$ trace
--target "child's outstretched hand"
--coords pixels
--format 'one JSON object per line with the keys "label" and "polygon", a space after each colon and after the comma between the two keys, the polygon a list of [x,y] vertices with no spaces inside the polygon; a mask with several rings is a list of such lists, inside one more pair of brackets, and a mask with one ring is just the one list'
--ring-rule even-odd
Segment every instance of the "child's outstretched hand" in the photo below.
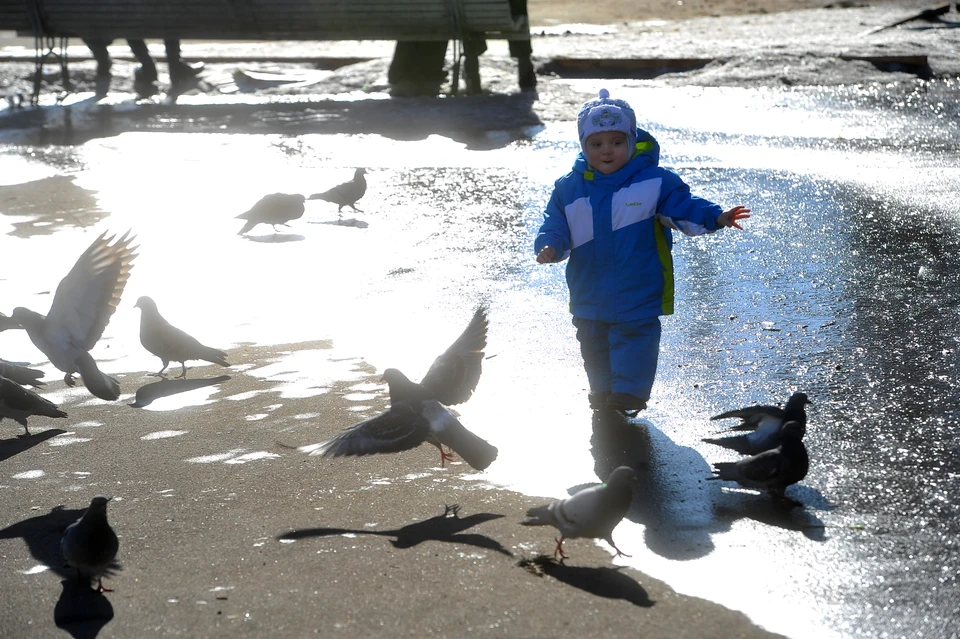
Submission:
{"label": "child's outstretched hand", "polygon": [[538,264],[552,263],[556,255],[555,249],[549,246],[544,246],[540,251],[537,256],[536,260]]}
{"label": "child's outstretched hand", "polygon": [[743,228],[736,222],[739,220],[749,218],[750,209],[743,206],[736,206],[731,209],[722,213],[717,219],[718,226],[723,227],[733,227],[743,231]]}

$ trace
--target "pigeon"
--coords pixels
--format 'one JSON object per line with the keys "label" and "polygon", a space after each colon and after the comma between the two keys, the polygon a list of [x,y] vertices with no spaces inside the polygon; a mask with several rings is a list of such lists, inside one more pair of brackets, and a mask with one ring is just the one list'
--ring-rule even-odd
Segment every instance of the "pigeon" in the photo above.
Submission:
{"label": "pigeon", "polygon": [[0,359],[0,375],[17,383],[23,386],[28,385],[38,387],[46,385],[39,379],[45,375],[41,370],[30,368],[20,364]]}
{"label": "pigeon", "polygon": [[365,194],[367,185],[364,176],[367,171],[363,168],[357,168],[354,175],[353,179],[342,184],[336,186],[324,192],[310,195],[308,199],[313,200],[321,200],[337,204],[338,206],[338,213],[341,213],[343,207],[348,206],[358,213],[360,211],[355,207],[355,203]]}
{"label": "pigeon", "polygon": [[738,431],[751,431],[744,435],[738,435],[719,438],[705,438],[701,441],[730,449],[745,455],[754,455],[777,447],[780,443],[781,426],[788,421],[796,421],[805,426],[807,420],[804,406],[811,403],[806,394],[797,391],[791,395],[785,407],[759,405],[728,411],[710,418],[712,420],[731,418],[740,418],[740,424],[729,429],[729,432]]}
{"label": "pigeon", "polygon": [[416,400],[395,403],[384,413],[354,425],[336,436],[322,443],[298,447],[299,452],[328,457],[355,456],[382,453],[394,453],[415,448],[426,441],[441,450],[442,460],[451,459],[443,452],[442,445],[447,446],[462,457],[466,463],[476,470],[484,470],[497,458],[498,449],[465,428],[454,415],[436,400]]}
{"label": "pigeon", "polygon": [[14,308],[12,318],[26,330],[31,340],[49,359],[52,364],[65,373],[64,381],[70,386],[75,385],[74,374],[78,372],[89,391],[101,399],[116,400],[120,393],[119,381],[102,373],[89,353],[103,333],[120,300],[131,271],[136,247],[130,245],[134,238],[129,231],[115,241],[113,235],[101,234],[80,257],[70,272],[59,284],[47,316],[22,307]]}
{"label": "pigeon", "polygon": [[110,498],[102,496],[95,496],[81,518],[67,527],[61,539],[60,545],[61,553],[67,564],[76,568],[79,580],[84,581],[84,572],[89,577],[98,577],[98,592],[112,592],[112,589],[104,588],[101,578],[114,561],[118,551],[119,542],[116,534],[108,523],[106,508]]}
{"label": "pigeon", "polygon": [[315,455],[334,456],[397,452],[413,448],[425,442],[440,449],[442,465],[453,458],[443,450],[443,445],[450,447],[475,469],[483,470],[496,459],[498,449],[465,428],[444,406],[461,404],[471,397],[479,381],[488,325],[486,305],[481,305],[476,310],[468,326],[447,350],[435,359],[420,384],[413,382],[397,369],[388,367],[382,375],[389,387],[391,409],[382,414],[353,426],[327,442],[301,447],[301,451]]}
{"label": "pigeon", "polygon": [[236,219],[243,219],[247,220],[237,235],[243,235],[260,223],[272,225],[276,232],[276,225],[289,226],[287,222],[300,218],[305,210],[304,203],[305,199],[303,195],[295,194],[273,193],[263,197],[249,210],[237,216]]}
{"label": "pigeon", "polygon": [[0,376],[0,422],[5,418],[9,418],[21,424],[25,430],[24,436],[30,436],[27,422],[27,418],[35,415],[56,418],[62,418],[68,415],[54,404],[36,393],[5,377]]}
{"label": "pigeon", "polygon": [[613,469],[605,483],[584,489],[567,498],[554,501],[547,505],[529,509],[526,514],[530,518],[519,523],[529,526],[553,525],[561,532],[556,542],[554,557],[559,555],[562,560],[568,558],[561,547],[565,539],[596,538],[605,540],[616,552],[616,557],[627,556],[613,543],[612,532],[627,513],[632,501],[632,485],[638,482],[635,471],[626,465]]}
{"label": "pigeon", "polygon": [[785,496],[785,488],[802,480],[808,472],[809,460],[806,448],[802,441],[806,427],[798,421],[788,421],[781,428],[779,446],[752,456],[745,457],[736,462],[720,462],[714,464],[714,476],[707,478],[713,480],[734,481],[744,487],[763,490],[791,505],[802,505],[797,501]]}
{"label": "pigeon", "polygon": [[177,378],[186,378],[186,360],[201,360],[228,367],[225,352],[206,346],[180,329],[173,326],[160,315],[153,299],[147,296],[141,296],[134,306],[141,309],[140,340],[145,349],[162,360],[163,368],[155,375],[161,377],[171,361],[180,362],[183,370]]}

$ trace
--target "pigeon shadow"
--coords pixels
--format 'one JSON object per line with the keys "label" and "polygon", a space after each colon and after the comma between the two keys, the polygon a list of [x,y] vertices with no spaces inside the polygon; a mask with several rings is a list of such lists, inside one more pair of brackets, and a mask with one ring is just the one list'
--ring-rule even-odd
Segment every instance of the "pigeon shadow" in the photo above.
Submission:
{"label": "pigeon shadow", "polygon": [[801,502],[802,507],[794,507],[766,494],[740,488],[724,492],[714,511],[717,518],[729,527],[738,519],[747,518],[767,525],[801,533],[811,541],[822,542],[828,540],[825,524],[812,510],[830,511],[834,508],[817,489],[795,485],[786,490],[791,498]]}
{"label": "pigeon shadow", "polygon": [[142,408],[161,398],[221,383],[230,379],[230,375],[221,375],[211,378],[177,379],[173,380],[164,378],[159,381],[146,384],[137,390],[134,402],[128,405],[135,408]]}
{"label": "pigeon shadow", "polygon": [[60,552],[60,541],[65,529],[80,518],[87,509],[66,509],[61,505],[51,509],[49,513],[29,518],[13,524],[0,531],[0,539],[22,538],[26,544],[31,555],[41,564],[48,567],[63,578],[76,578],[76,571],[67,567]]}
{"label": "pigeon shadow", "polygon": [[244,239],[252,242],[263,243],[284,243],[304,241],[306,239],[305,236],[298,234],[292,234],[276,233],[271,235],[257,236],[251,236],[243,235]]}
{"label": "pigeon shadow", "polygon": [[727,529],[715,516],[713,503],[721,490],[702,479],[711,475],[710,465],[695,449],[678,445],[648,421],[627,418],[614,411],[595,411],[592,420],[591,452],[594,458],[596,475],[604,481],[613,469],[623,465],[634,469],[638,478],[632,505],[625,518],[644,526],[645,543],[650,550],[663,557],[678,560],[690,560],[705,556],[714,550],[711,534]]}
{"label": "pigeon shadow", "polygon": [[67,632],[75,639],[94,639],[99,633],[114,617],[114,611],[110,602],[102,593],[86,584],[70,578],[61,581],[63,589],[54,609],[54,620],[57,627]]}
{"label": "pigeon shadow", "polygon": [[583,567],[569,566],[559,562],[549,555],[539,555],[533,559],[522,559],[517,565],[524,568],[537,575],[546,574],[569,586],[575,587],[596,596],[611,599],[621,599],[640,607],[651,607],[655,604],[646,591],[636,580],[621,572],[622,567]]}
{"label": "pigeon shadow", "polygon": [[278,536],[279,540],[294,540],[312,537],[322,537],[348,534],[393,537],[391,544],[397,548],[410,548],[427,541],[435,541],[464,544],[487,549],[509,556],[513,555],[497,541],[482,534],[460,534],[464,531],[485,522],[504,517],[502,514],[480,513],[463,518],[459,516],[459,506],[446,506],[443,514],[393,530],[381,531],[367,529],[361,530],[337,528],[314,528],[293,530]]}
{"label": "pigeon shadow", "polygon": [[68,432],[62,429],[52,428],[27,436],[21,435],[13,439],[6,439],[0,440],[0,462],[25,451],[47,440],[56,436]]}

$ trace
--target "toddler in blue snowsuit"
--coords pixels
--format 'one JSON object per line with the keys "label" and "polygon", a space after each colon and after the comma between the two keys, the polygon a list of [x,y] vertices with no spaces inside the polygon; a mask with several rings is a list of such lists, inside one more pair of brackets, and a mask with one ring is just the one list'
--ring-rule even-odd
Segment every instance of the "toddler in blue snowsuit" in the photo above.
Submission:
{"label": "toddler in blue snowsuit", "polygon": [[691,194],[688,187],[676,174],[659,166],[659,144],[648,132],[637,128],[634,111],[625,100],[613,99],[602,89],[597,99],[586,102],[578,112],[578,133],[582,151],[576,158],[572,171],[557,180],[534,246],[538,263],[554,263],[569,258],[566,270],[573,319],[590,387],[589,400],[593,409],[611,408],[631,415],[647,407],[657,367],[661,329],[659,316],[673,314],[672,229],[694,236],[731,226],[743,230],[737,221],[749,217],[749,210],[739,205],[725,212],[720,206]]}

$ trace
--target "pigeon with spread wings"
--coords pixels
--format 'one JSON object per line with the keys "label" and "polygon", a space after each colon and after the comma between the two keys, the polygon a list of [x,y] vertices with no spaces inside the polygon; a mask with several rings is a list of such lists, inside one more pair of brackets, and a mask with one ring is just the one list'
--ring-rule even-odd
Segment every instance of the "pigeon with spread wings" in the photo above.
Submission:
{"label": "pigeon with spread wings", "polygon": [[474,469],[483,470],[496,459],[498,452],[496,448],[464,427],[444,406],[463,403],[473,394],[480,377],[488,324],[486,306],[479,306],[469,325],[455,342],[435,360],[420,383],[413,382],[397,369],[385,369],[383,377],[389,386],[391,406],[388,411],[355,425],[328,441],[298,448],[303,452],[330,457],[400,452],[428,442],[441,451],[441,464],[451,458],[443,449],[444,444],[458,454]]}
{"label": "pigeon with spread wings", "polygon": [[135,238],[129,231],[118,239],[105,233],[101,234],[81,256],[68,274],[59,284],[47,316],[22,307],[13,309],[12,318],[24,328],[31,340],[49,359],[52,364],[65,373],[64,381],[70,386],[75,385],[74,374],[79,373],[88,390],[101,399],[116,400],[120,393],[119,381],[101,372],[89,352],[101,337],[120,300],[131,271],[137,247],[129,245]]}
{"label": "pigeon with spread wings", "polygon": [[804,392],[794,392],[788,400],[785,407],[758,405],[728,411],[710,418],[712,420],[735,418],[740,419],[740,423],[725,432],[746,432],[742,434],[716,438],[703,438],[704,442],[734,450],[742,454],[753,455],[772,449],[780,445],[781,428],[787,421],[795,421],[805,426],[807,421],[805,406],[812,403]]}

